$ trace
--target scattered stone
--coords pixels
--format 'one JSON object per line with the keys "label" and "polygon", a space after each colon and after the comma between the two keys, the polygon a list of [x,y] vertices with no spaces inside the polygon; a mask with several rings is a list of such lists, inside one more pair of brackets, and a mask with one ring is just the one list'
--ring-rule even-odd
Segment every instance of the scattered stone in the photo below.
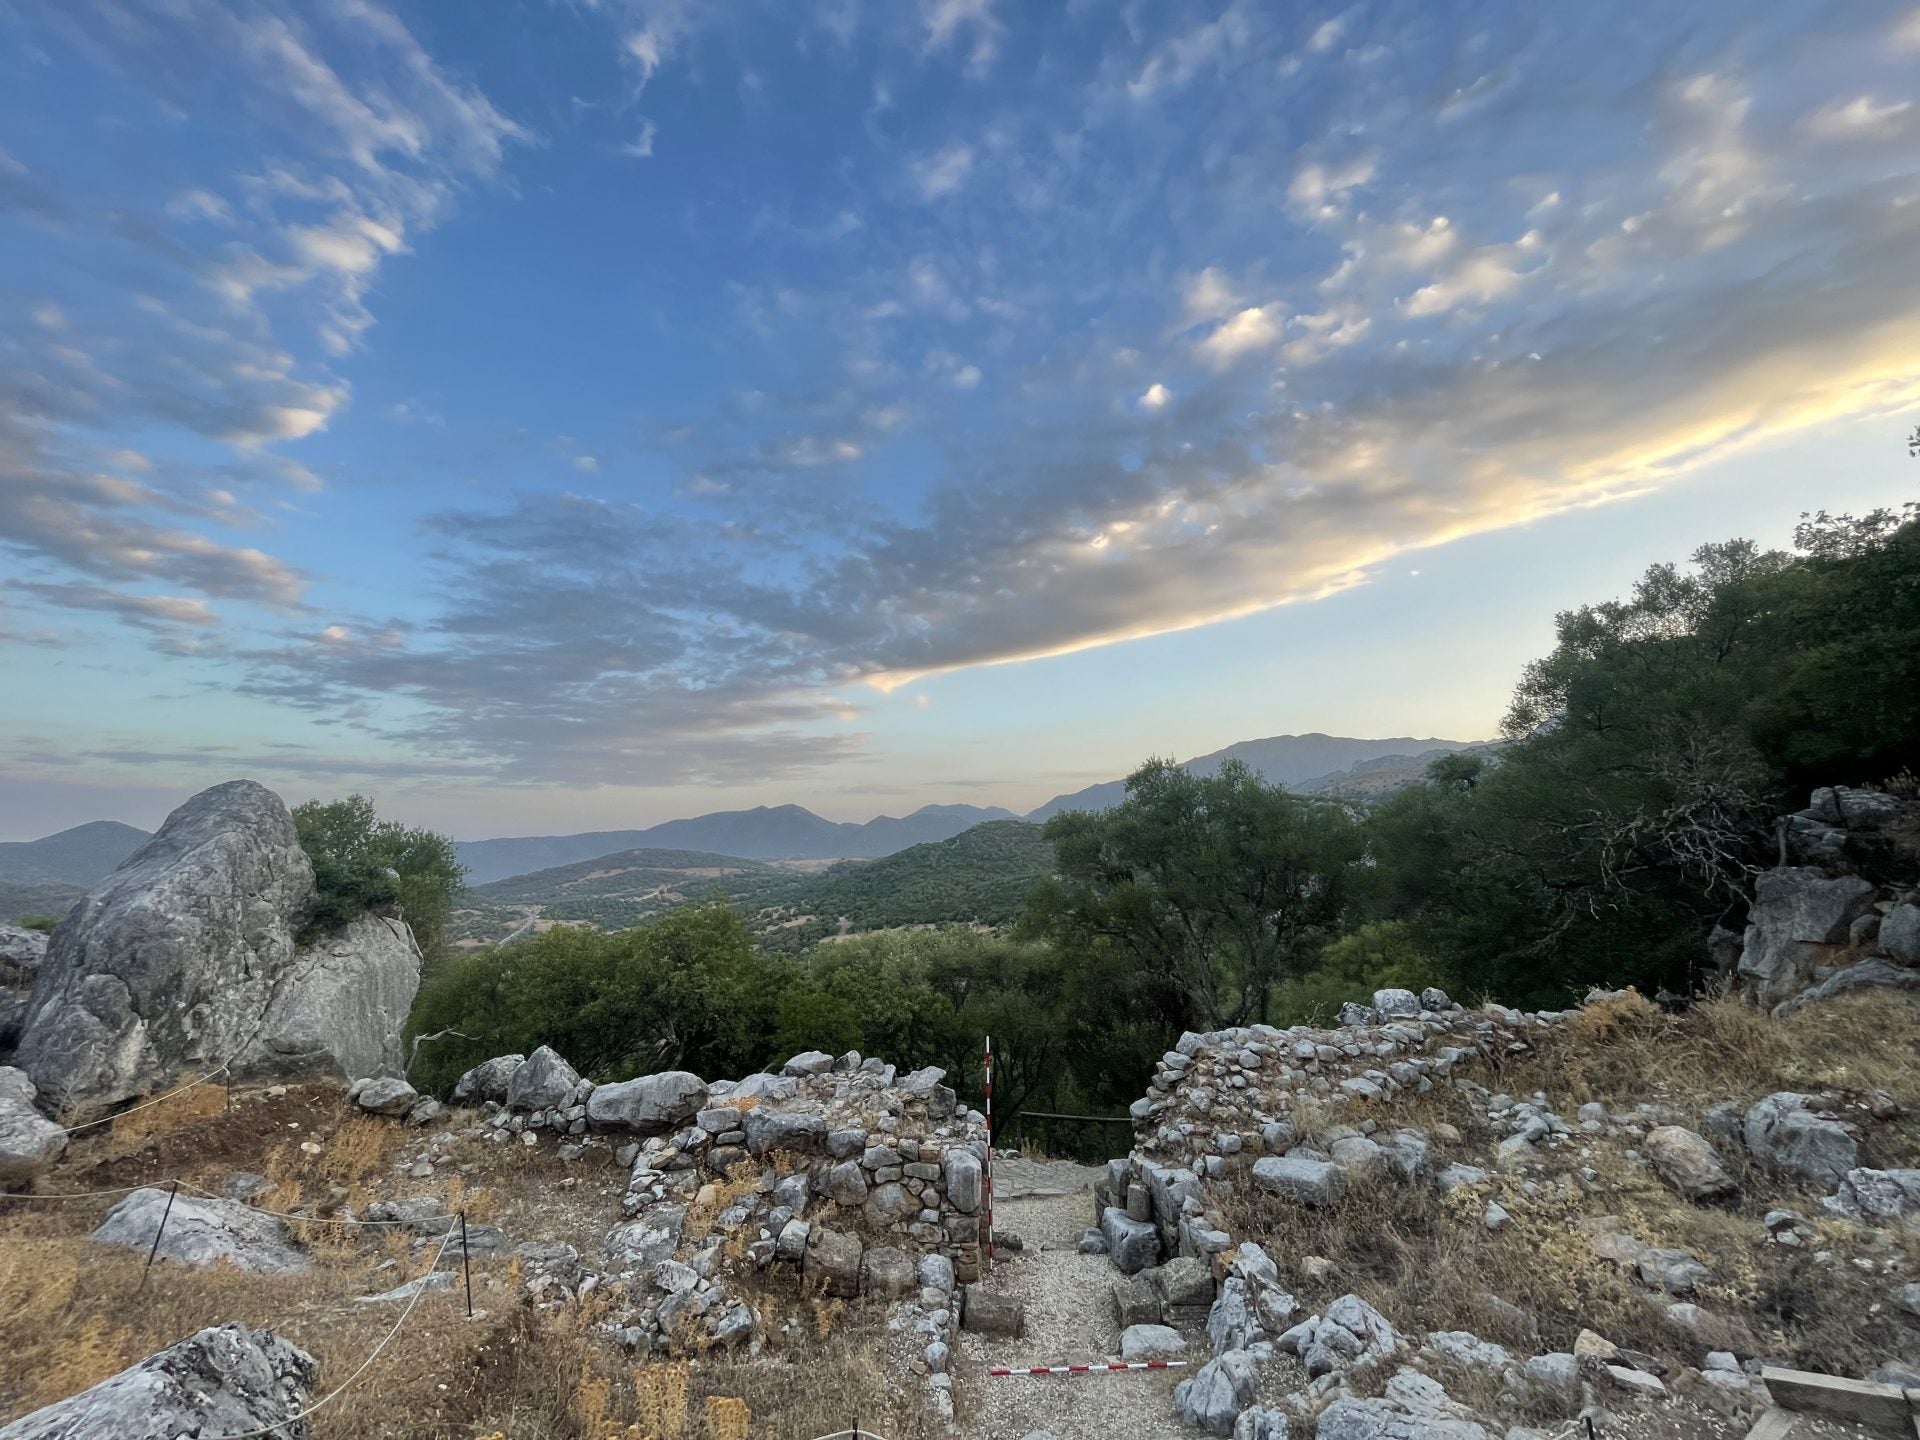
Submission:
{"label": "scattered stone", "polygon": [[807,1077],[825,1074],[832,1070],[834,1062],[832,1057],[823,1052],[815,1050],[804,1052],[789,1059],[782,1068],[781,1074],[790,1077]]}
{"label": "scattered stone", "polygon": [[1810,1097],[1795,1092],[1779,1092],[1763,1098],[1748,1110],[1743,1127],[1745,1143],[1755,1159],[1768,1168],[1819,1184],[1823,1188],[1836,1187],[1848,1172],[1859,1165],[1856,1141],[1839,1122],[1808,1108]]}
{"label": "scattered stone", "polygon": [[353,1101],[362,1111],[383,1116],[399,1116],[407,1113],[421,1099],[414,1087],[403,1079],[395,1077],[377,1077],[356,1081],[350,1092]]}
{"label": "scattered stone", "polygon": [[1656,1175],[1680,1196],[1696,1203],[1711,1204],[1730,1202],[1738,1197],[1738,1186],[1711,1144],[1694,1131],[1675,1125],[1655,1127],[1647,1136],[1644,1147],[1646,1156]]}

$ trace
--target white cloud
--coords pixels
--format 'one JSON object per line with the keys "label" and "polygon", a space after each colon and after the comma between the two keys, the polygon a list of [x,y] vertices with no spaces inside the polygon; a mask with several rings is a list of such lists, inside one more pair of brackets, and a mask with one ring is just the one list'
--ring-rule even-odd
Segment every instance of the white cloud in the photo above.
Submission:
{"label": "white cloud", "polygon": [[1253,31],[1243,4],[1236,0],[1218,17],[1172,38],[1156,49],[1127,85],[1128,95],[1137,100],[1147,99],[1164,89],[1184,86],[1203,70],[1221,64],[1247,45]]}
{"label": "white cloud", "polygon": [[33,323],[45,330],[60,331],[67,329],[67,320],[63,310],[58,304],[48,301],[34,306],[30,313]]}
{"label": "white cloud", "polygon": [[643,121],[640,133],[634,140],[620,146],[620,153],[631,158],[644,159],[653,157],[657,130],[655,122],[649,119]]}
{"label": "white cloud", "polygon": [[975,156],[973,149],[965,144],[955,144],[916,160],[909,166],[911,177],[923,200],[930,202],[958,191],[966,182],[974,166]]}
{"label": "white cloud", "polygon": [[1335,17],[1320,24],[1308,39],[1307,48],[1311,53],[1324,53],[1332,49],[1339,41],[1345,30],[1345,17]]}
{"label": "white cloud", "polygon": [[1850,100],[1834,102],[1810,114],[1805,122],[1810,132],[1823,139],[1885,138],[1898,135],[1904,127],[1903,121],[1914,109],[1913,101],[1905,100],[1880,104],[1870,95],[1860,95]]}
{"label": "white cloud", "polygon": [[1210,266],[1189,278],[1182,287],[1182,329],[1204,320],[1218,319],[1232,312],[1240,303],[1240,291],[1220,268]]}
{"label": "white cloud", "polygon": [[1136,400],[1137,407],[1144,411],[1152,412],[1164,409],[1172,400],[1172,393],[1163,383],[1154,382]]}
{"label": "white cloud", "polygon": [[598,456],[591,454],[582,454],[574,457],[572,461],[573,467],[580,472],[588,474],[597,474],[601,469],[601,461]]}
{"label": "white cloud", "polygon": [[1277,302],[1262,306],[1245,308],[1220,324],[1197,344],[1196,349],[1201,357],[1216,368],[1225,368],[1251,353],[1272,347],[1280,340],[1285,308]]}
{"label": "white cloud", "polygon": [[204,188],[191,188],[177,195],[166,205],[166,213],[174,219],[224,221],[231,217],[231,211],[226,201],[216,193]]}
{"label": "white cloud", "polygon": [[1295,210],[1307,218],[1331,218],[1342,213],[1348,192],[1366,184],[1375,174],[1377,157],[1368,153],[1333,164],[1308,163],[1298,170],[1289,186],[1288,196]]}
{"label": "white cloud", "polygon": [[1528,262],[1537,263],[1544,255],[1540,231],[1529,231],[1513,243],[1488,246],[1467,253],[1444,276],[1417,290],[1405,303],[1405,313],[1416,318],[1444,313],[1466,303],[1488,303],[1505,297],[1519,286],[1529,272]]}
{"label": "white cloud", "polygon": [[929,53],[941,52],[970,42],[966,61],[968,69],[977,74],[986,71],[995,59],[1004,28],[993,12],[994,0],[922,0],[922,15],[926,30],[926,48]]}
{"label": "white cloud", "polygon": [[950,383],[955,389],[969,390],[978,386],[982,378],[982,373],[977,366],[969,364],[962,366],[954,372],[950,379]]}

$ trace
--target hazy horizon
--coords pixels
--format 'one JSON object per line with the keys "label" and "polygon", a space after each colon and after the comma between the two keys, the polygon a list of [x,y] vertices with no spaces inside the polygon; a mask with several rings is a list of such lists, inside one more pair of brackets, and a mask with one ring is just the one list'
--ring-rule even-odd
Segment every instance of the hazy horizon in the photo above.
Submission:
{"label": "hazy horizon", "polygon": [[958,800],[1020,812],[1139,764],[1281,733],[1491,738],[1523,666],[1551,647],[1555,611],[1624,594],[1645,567],[1734,534],[1785,546],[1800,512],[1900,504],[1920,477],[1903,444],[1920,409],[1920,10],[1910,1],[1610,6],[1175,3],[1126,11],[971,0],[810,7],[633,0],[453,7],[413,0],[186,0],[167,7],[27,0],[0,17],[0,662],[0,838],[29,839],[101,817],[150,827],[205,784],[246,774],[296,800],[362,791],[390,815],[467,838],[623,829],[765,802],[855,821]]}

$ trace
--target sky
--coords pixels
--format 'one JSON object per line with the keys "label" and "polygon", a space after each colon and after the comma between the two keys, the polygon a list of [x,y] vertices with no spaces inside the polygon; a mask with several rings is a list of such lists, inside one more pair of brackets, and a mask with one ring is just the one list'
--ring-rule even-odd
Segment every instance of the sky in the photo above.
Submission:
{"label": "sky", "polygon": [[1623,593],[1643,568],[1735,534],[1785,545],[1799,513],[1904,503],[1920,476],[1903,443],[1920,411],[1920,7],[1902,3],[1269,3],[778,0],[0,0],[0,840],[107,817],[149,826],[203,785],[247,774],[295,799],[365,792],[389,815],[470,837],[637,826],[716,809],[793,801],[840,820],[963,800],[1021,810],[1139,763],[1277,733],[1491,737],[1522,665],[1551,646],[1555,611]]}

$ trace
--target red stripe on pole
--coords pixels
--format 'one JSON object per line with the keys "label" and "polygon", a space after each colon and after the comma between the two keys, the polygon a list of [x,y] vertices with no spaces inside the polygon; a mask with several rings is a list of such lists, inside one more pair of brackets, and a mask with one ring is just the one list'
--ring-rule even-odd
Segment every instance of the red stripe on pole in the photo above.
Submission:
{"label": "red stripe on pole", "polygon": [[993,1377],[1039,1376],[1061,1374],[1097,1374],[1177,1368],[1184,1368],[1189,1362],[1177,1360],[1158,1360],[1145,1362],[1114,1362],[1101,1365],[1083,1364],[1019,1367],[996,1367],[988,1369],[987,1374]]}

